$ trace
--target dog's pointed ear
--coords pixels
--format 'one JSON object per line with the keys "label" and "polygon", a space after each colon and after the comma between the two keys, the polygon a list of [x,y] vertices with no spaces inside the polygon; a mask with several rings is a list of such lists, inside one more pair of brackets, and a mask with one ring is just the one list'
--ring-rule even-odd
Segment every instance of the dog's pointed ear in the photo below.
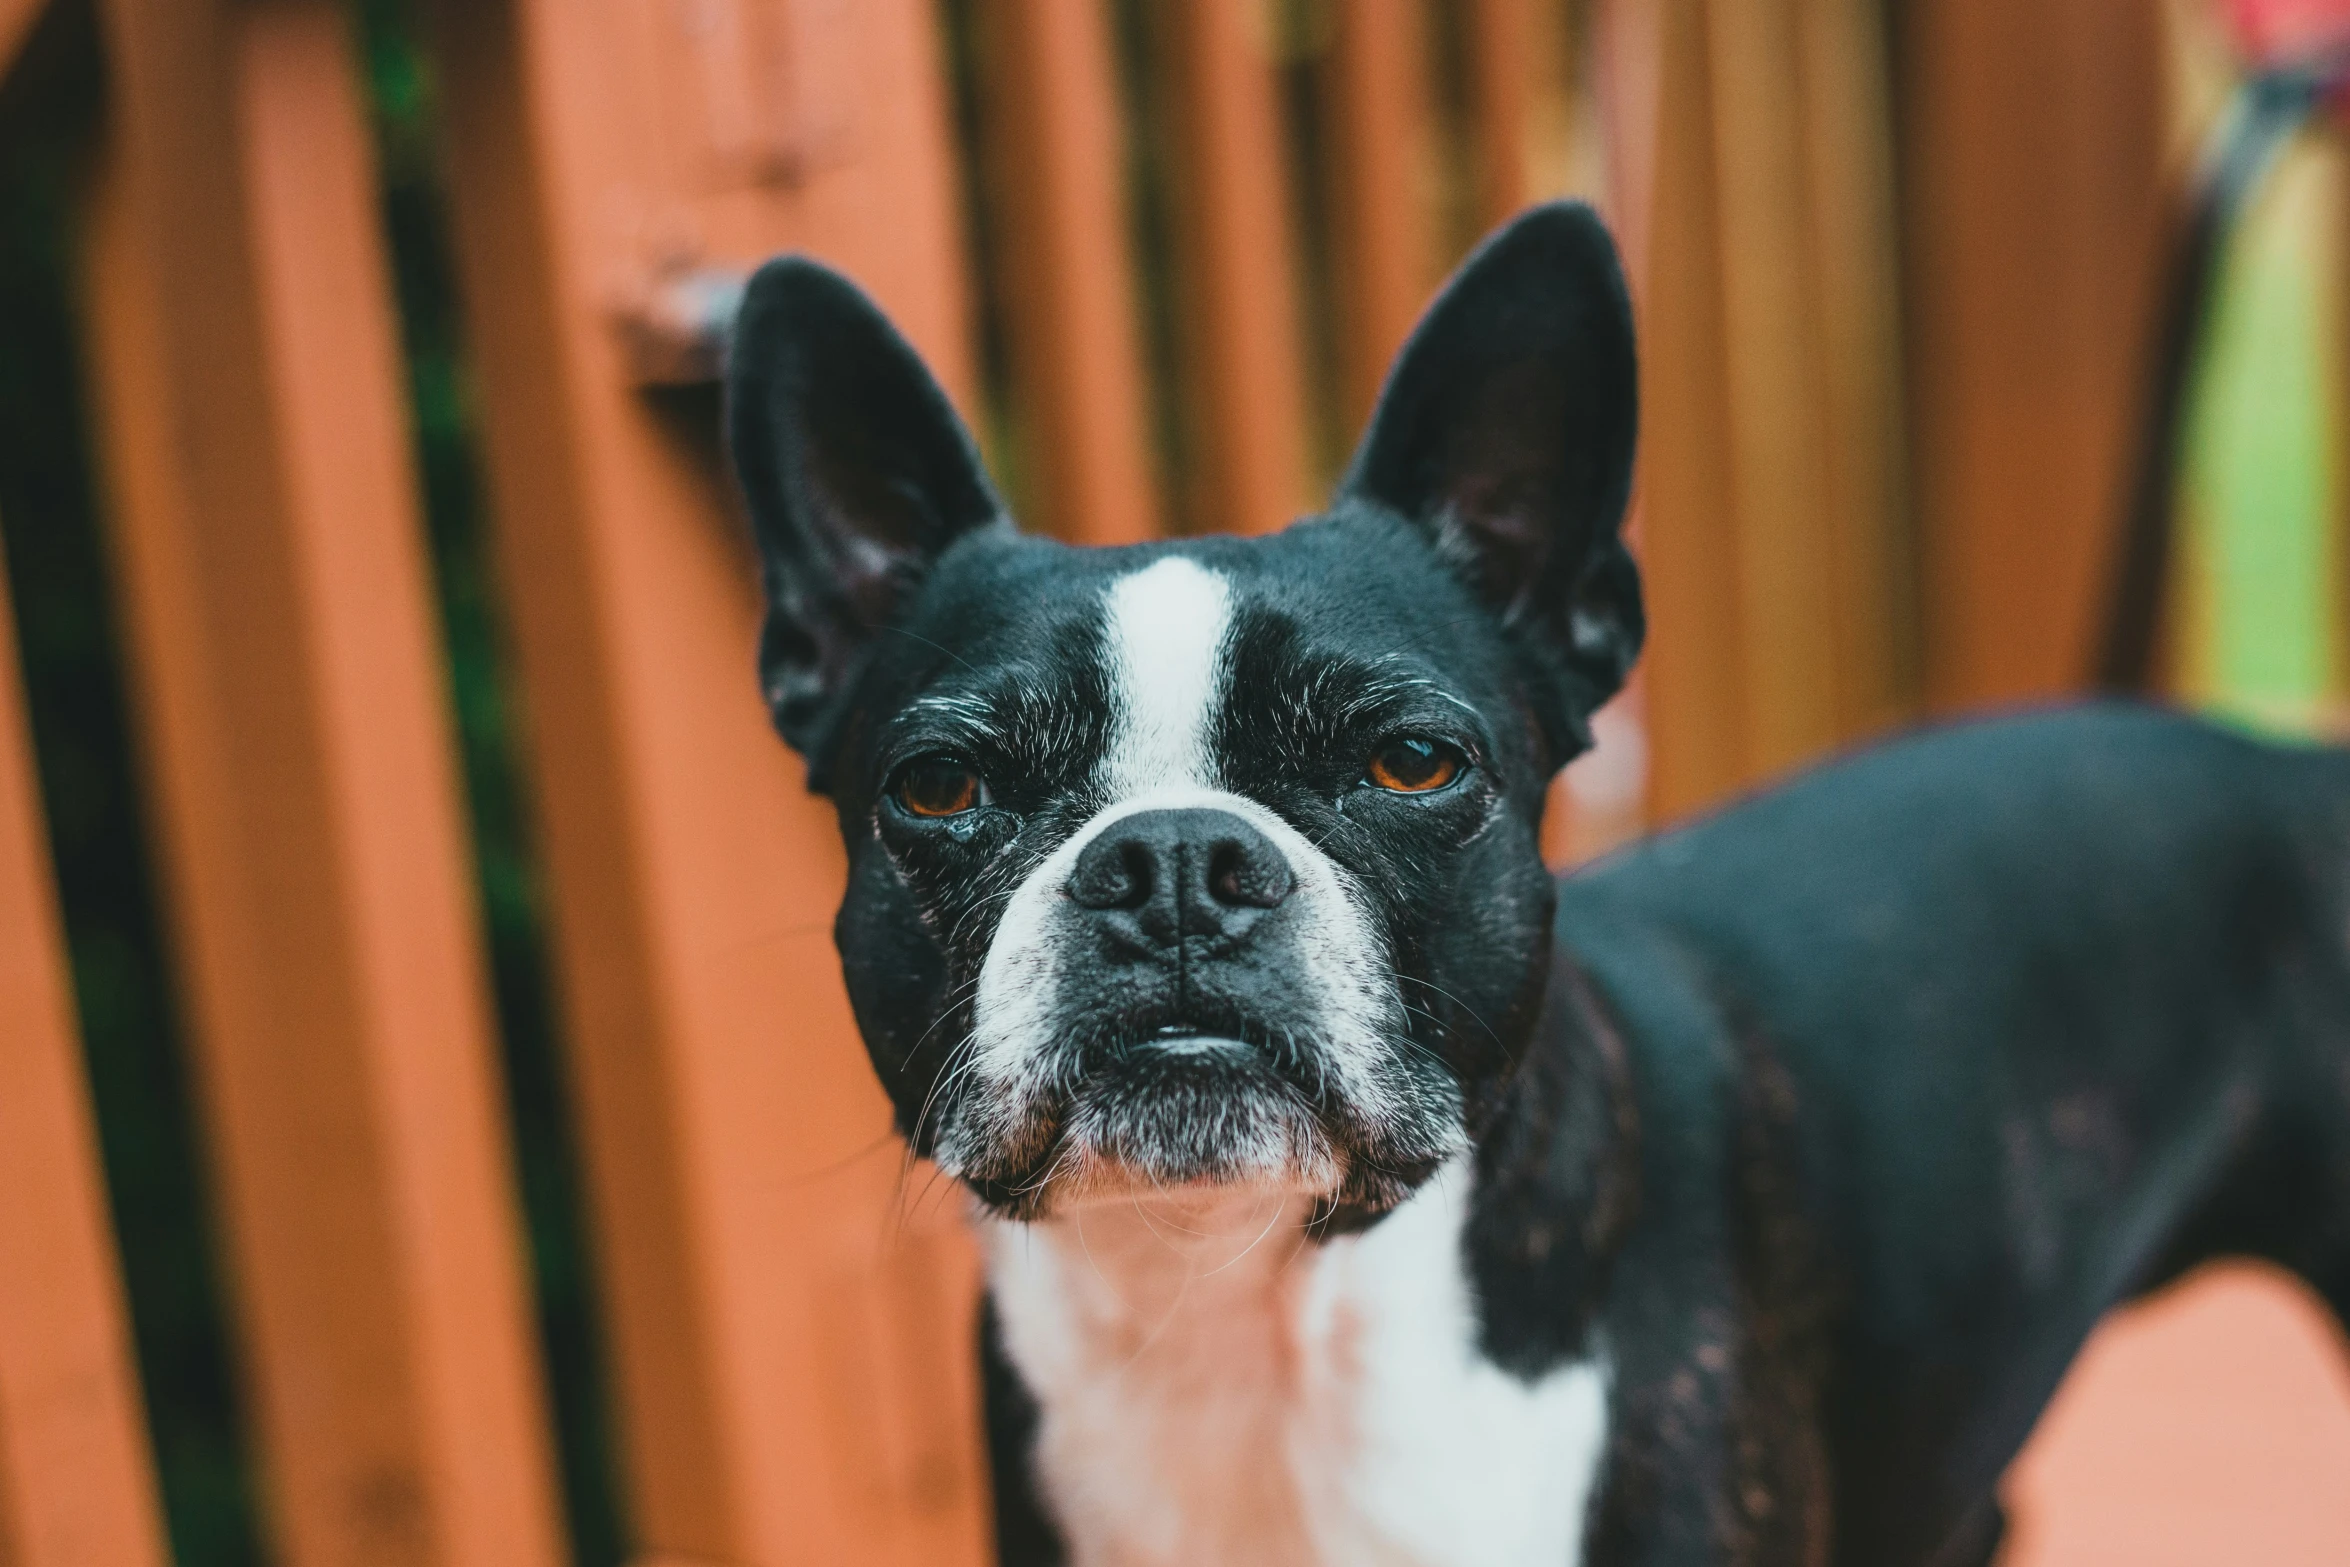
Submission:
{"label": "dog's pointed ear", "polygon": [[1549,679],[1560,759],[1588,745],[1588,718],[1624,681],[1643,641],[1644,622],[1637,571],[1618,534],[1630,489],[1637,417],[1636,364],[1629,298],[1613,244],[1597,216],[1586,206],[1560,202],[1529,211],[1480,246],[1441,293],[1398,356],[1340,493],[1402,515],[1428,532],[1439,551],[1517,635]]}
{"label": "dog's pointed ear", "polygon": [[749,282],[734,329],[727,372],[727,424],[732,458],[756,535],[767,601],[760,656],[762,685],[777,729],[810,763],[812,786],[822,788],[843,704],[874,637],[889,624],[934,561],[957,538],[1004,518],[969,434],[917,354],[869,298],[841,275],[809,259],[792,256],[770,261]]}

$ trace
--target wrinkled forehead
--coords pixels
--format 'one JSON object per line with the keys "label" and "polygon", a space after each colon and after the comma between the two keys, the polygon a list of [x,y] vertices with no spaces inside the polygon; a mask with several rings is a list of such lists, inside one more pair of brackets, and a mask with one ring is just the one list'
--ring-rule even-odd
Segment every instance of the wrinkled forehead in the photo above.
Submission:
{"label": "wrinkled forehead", "polygon": [[1081,551],[1025,540],[965,563],[928,595],[914,624],[887,749],[922,743],[1004,748],[1069,764],[1083,759],[1112,793],[1227,778],[1249,748],[1312,747],[1362,727],[1419,720],[1481,739],[1479,700],[1493,673],[1473,624],[1476,610],[1449,585],[1426,574],[1365,572],[1362,560],[1325,551],[1274,548],[1283,541],[1204,540],[1177,547]]}

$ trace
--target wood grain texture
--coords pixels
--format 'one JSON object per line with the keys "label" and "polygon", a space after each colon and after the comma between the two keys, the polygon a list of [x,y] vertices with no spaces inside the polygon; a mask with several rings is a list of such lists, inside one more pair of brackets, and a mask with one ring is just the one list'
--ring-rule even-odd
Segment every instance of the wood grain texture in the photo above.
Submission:
{"label": "wood grain texture", "polygon": [[114,506],[110,520],[167,889],[269,1491],[275,1549],[294,1567],[494,1561],[548,1567],[563,1558],[434,616],[431,608],[374,180],[345,13],[325,0],[223,6],[195,0],[109,0],[100,13],[114,69],[114,109],[89,199],[91,351]]}
{"label": "wood grain texture", "polygon": [[1907,130],[1902,170],[1911,338],[1908,361],[1924,589],[1925,683],[1931,705],[1945,711],[2079,690],[2089,677],[2150,351],[2152,293],[2164,242],[2164,106],[2160,8],[2133,0],[1923,0],[1904,19],[1899,79]]}
{"label": "wood grain texture", "polygon": [[1649,667],[1653,805],[1660,818],[1679,816],[1898,720],[1914,703],[1904,494],[1894,215],[1888,162],[1863,150],[1890,138],[1881,56],[1864,0],[1667,0],[1658,19],[1659,117],[1647,265],[1642,549],[1655,607]]}
{"label": "wood grain texture", "polygon": [[0,1194],[0,1413],[0,1561],[11,1567],[164,1567],[165,1551],[128,1327],[53,894],[28,726],[17,682],[16,643],[4,573],[0,573]]}
{"label": "wood grain texture", "polygon": [[[1497,226],[1530,200],[1533,183],[1528,154],[1530,102],[1534,83],[1566,69],[1563,41],[1551,36],[1552,29],[1537,25],[1534,0],[1468,0],[1462,16],[1474,146],[1475,211],[1482,231]],[[1532,54],[1539,42],[1559,46],[1560,59],[1539,62]],[[1568,129],[1563,125],[1543,128],[1554,133]]]}
{"label": "wood grain texture", "polygon": [[1203,0],[1155,9],[1155,43],[1166,78],[1179,154],[1174,172],[1178,290],[1183,327],[1177,348],[1194,448],[1184,518],[1190,531],[1264,532],[1280,527],[1308,507],[1304,400],[1285,151],[1265,10],[1248,0]]}
{"label": "wood grain texture", "polygon": [[1332,280],[1336,296],[1340,427],[1350,439],[1365,427],[1388,368],[1426,305],[1437,278],[1433,195],[1435,179],[1427,29],[1419,0],[1358,0],[1337,10],[1326,103]]}
{"label": "wood grain texture", "polygon": [[1122,180],[1123,135],[1107,9],[1089,0],[1011,0],[989,11],[1000,74],[990,152],[1007,208],[1000,238],[1013,375],[1029,410],[1027,450],[1037,514],[1023,520],[1075,543],[1133,543],[1157,533],[1157,480],[1146,445],[1147,398]]}
{"label": "wood grain texture", "polygon": [[[913,1171],[900,1212],[901,1154],[846,1003],[829,931],[844,875],[836,822],[770,728],[754,676],[758,591],[707,401],[638,393],[613,331],[611,306],[667,267],[745,267],[788,247],[837,264],[872,291],[967,409],[973,378],[941,63],[925,0],[747,0],[688,11],[653,0],[588,9],[559,0],[449,0],[430,9],[444,98],[459,266],[483,394],[495,542],[530,722],[530,773],[549,873],[551,922],[614,1365],[631,1523],[648,1556],[731,1563],[975,1564],[984,1558],[986,1516],[971,1338],[974,1264],[949,1202]],[[730,100],[734,70],[767,72]]]}

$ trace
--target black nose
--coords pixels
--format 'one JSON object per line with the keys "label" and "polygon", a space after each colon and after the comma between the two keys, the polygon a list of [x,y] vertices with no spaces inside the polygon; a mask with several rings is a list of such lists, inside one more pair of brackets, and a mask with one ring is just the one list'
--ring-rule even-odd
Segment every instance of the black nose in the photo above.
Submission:
{"label": "black nose", "polygon": [[1293,879],[1285,858],[1269,839],[1236,814],[1212,809],[1164,809],[1140,812],[1120,820],[1098,835],[1080,855],[1067,886],[1071,897],[1083,907],[1131,921],[1152,943],[1172,947],[1187,937],[1231,937],[1241,935],[1260,913],[1278,906],[1292,891]]}

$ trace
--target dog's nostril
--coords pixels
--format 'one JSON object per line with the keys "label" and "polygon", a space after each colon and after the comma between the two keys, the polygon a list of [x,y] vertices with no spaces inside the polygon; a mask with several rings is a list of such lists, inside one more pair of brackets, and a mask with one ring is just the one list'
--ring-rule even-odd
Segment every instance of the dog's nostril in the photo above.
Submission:
{"label": "dog's nostril", "polygon": [[1210,846],[1206,879],[1209,892],[1216,901],[1230,907],[1272,908],[1282,902],[1292,890],[1292,876],[1283,857],[1260,838],[1254,844],[1228,837]]}
{"label": "dog's nostril", "polygon": [[1133,907],[1148,901],[1154,889],[1156,860],[1147,846],[1129,842],[1120,845],[1119,855],[1125,893],[1124,906]]}
{"label": "dog's nostril", "polygon": [[1148,845],[1131,840],[1098,841],[1082,854],[1067,885],[1071,897],[1082,906],[1098,910],[1139,908],[1149,900],[1156,882],[1155,859]]}

